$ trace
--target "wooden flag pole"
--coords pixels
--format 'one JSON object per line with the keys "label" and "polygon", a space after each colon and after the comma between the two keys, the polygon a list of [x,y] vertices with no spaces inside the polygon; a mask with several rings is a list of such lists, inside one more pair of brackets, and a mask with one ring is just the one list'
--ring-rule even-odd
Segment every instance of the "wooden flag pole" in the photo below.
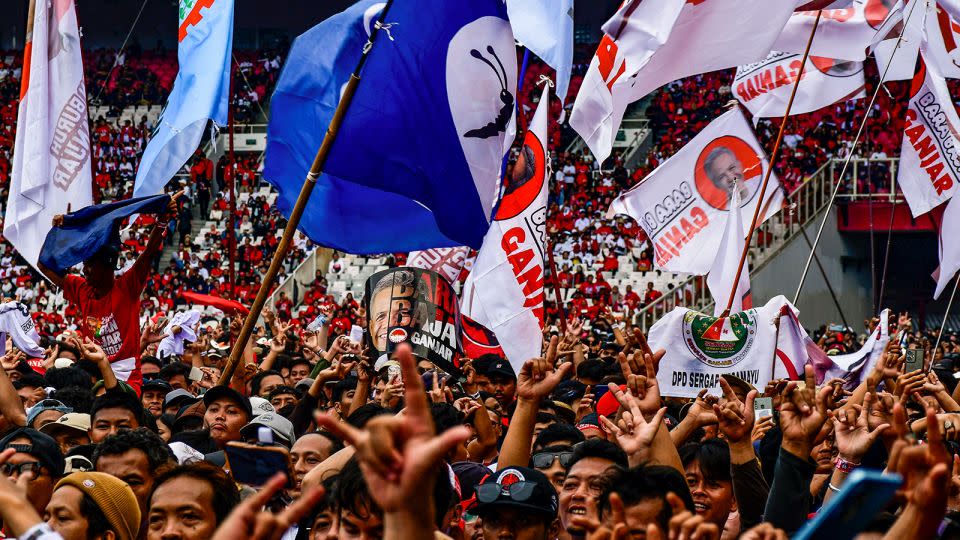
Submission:
{"label": "wooden flag pole", "polygon": [[810,50],[819,25],[823,10],[818,10],[814,25],[808,39],[799,70],[790,95],[782,122],[768,163],[768,167],[763,180],[751,224],[739,262],[737,270],[725,310],[721,313],[721,317],[729,316],[735,297],[741,275],[744,269],[752,238],[757,227],[761,210],[764,206],[764,198],[773,168],[779,153],[785,130],[799,85],[804,73],[805,65],[809,57]]}
{"label": "wooden flag pole", "polygon": [[359,85],[361,72],[379,34],[393,0],[388,0],[373,28],[356,67],[347,83],[324,138],[308,173],[267,272],[263,277],[255,300],[235,342],[218,384],[229,385],[246,344],[251,335],[275,280],[314,187],[319,176],[322,172],[331,149],[347,111]]}

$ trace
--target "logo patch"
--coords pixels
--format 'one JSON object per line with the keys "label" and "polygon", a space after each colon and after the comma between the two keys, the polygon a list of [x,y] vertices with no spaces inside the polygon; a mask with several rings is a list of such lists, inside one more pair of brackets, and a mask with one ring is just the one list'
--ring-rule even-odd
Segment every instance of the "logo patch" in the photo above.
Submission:
{"label": "logo patch", "polygon": [[390,331],[388,338],[390,342],[398,344],[406,340],[408,336],[408,332],[402,328],[395,328]]}
{"label": "logo patch", "polygon": [[501,486],[501,495],[509,495],[508,487],[519,482],[525,481],[525,478],[521,472],[514,469],[508,469],[501,474],[496,483]]}
{"label": "logo patch", "polygon": [[685,344],[690,352],[705,365],[716,368],[726,368],[734,366],[747,356],[755,340],[757,324],[755,310],[749,310],[724,318],[718,318],[691,311],[684,316],[682,325]]}

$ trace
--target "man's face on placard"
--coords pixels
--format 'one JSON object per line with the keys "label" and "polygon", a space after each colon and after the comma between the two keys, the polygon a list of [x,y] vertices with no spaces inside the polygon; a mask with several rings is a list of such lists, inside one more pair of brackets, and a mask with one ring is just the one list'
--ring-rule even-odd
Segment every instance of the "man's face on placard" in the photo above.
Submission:
{"label": "man's face on placard", "polygon": [[369,331],[374,341],[375,346],[378,351],[383,352],[387,351],[387,335],[389,328],[398,326],[410,328],[415,325],[414,313],[415,287],[395,284],[391,287],[381,290],[373,296],[370,306],[370,326]]}

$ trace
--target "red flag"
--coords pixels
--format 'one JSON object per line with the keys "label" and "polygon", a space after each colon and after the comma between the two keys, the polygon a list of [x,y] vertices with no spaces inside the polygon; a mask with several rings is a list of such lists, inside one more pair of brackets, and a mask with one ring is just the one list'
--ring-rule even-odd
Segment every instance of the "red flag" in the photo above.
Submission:
{"label": "red flag", "polygon": [[210,295],[202,294],[191,292],[182,292],[182,298],[188,302],[196,304],[211,306],[219,309],[229,314],[234,314],[238,313],[244,315],[249,314],[249,309],[238,302]]}

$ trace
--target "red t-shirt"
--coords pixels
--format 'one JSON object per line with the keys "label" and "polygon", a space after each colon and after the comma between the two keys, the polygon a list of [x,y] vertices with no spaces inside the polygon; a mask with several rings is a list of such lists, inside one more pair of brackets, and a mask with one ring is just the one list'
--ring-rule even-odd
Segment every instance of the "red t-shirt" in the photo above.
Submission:
{"label": "red t-shirt", "polygon": [[140,297],[150,269],[148,265],[139,265],[143,268],[138,272],[138,265],[134,265],[115,280],[113,287],[107,295],[101,298],[96,297],[93,290],[82,277],[75,275],[66,275],[64,287],[64,296],[68,301],[77,305],[83,318],[80,328],[81,335],[92,338],[104,349],[112,363],[132,358],[135,360],[135,367],[127,382],[139,393],[142,380],[140,361]]}

